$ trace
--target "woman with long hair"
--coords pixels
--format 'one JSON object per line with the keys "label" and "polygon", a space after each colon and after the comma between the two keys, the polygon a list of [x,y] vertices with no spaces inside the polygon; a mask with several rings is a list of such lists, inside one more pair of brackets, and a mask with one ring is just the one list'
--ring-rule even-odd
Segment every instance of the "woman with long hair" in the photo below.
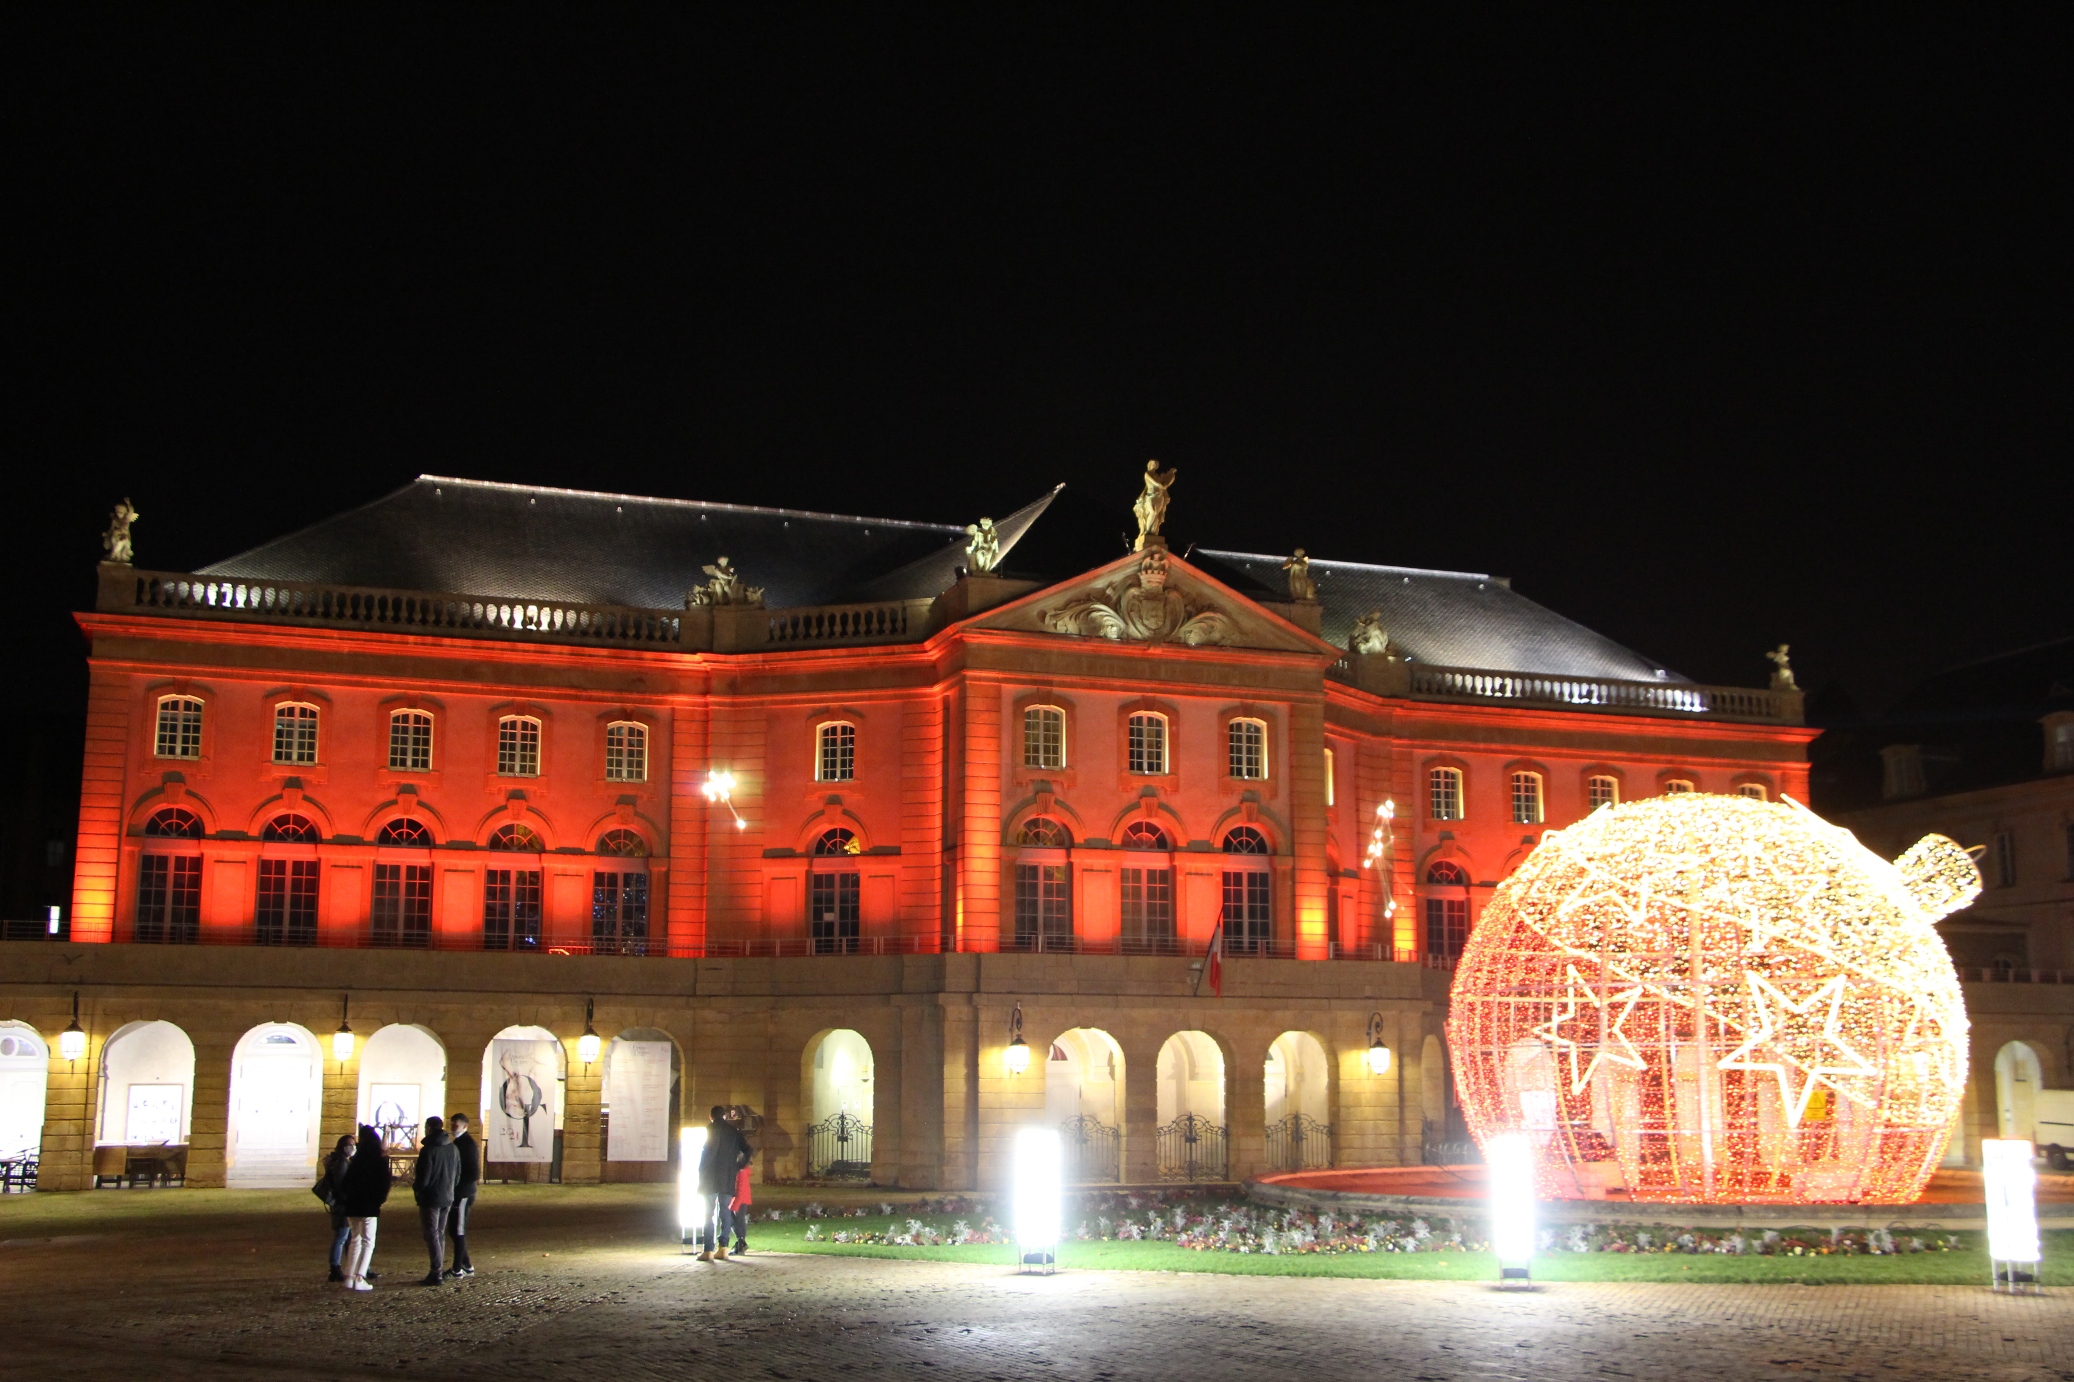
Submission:
{"label": "woman with long hair", "polygon": [[380,1136],[372,1126],[360,1125],[357,1147],[343,1174],[338,1203],[348,1222],[349,1234],[343,1265],[345,1290],[368,1291],[373,1289],[367,1277],[375,1242],[380,1211],[391,1187],[391,1167]]}

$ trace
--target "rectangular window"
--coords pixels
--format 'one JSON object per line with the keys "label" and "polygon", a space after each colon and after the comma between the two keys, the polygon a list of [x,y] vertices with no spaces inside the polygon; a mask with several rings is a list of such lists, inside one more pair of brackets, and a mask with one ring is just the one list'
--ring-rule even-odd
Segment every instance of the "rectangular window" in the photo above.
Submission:
{"label": "rectangular window", "polygon": [[1435,768],[1429,771],[1429,787],[1431,818],[1438,821],[1461,820],[1463,816],[1462,772],[1454,768]]}
{"label": "rectangular window", "polygon": [[1609,806],[1618,804],[1618,779],[1605,775],[1595,775],[1588,778],[1587,786],[1589,808],[1595,810],[1603,806]]}
{"label": "rectangular window", "polygon": [[259,866],[256,941],[263,945],[315,945],[316,938],[318,879],[319,862],[314,860],[261,859]]}
{"label": "rectangular window", "polygon": [[1132,714],[1128,722],[1128,771],[1134,775],[1165,775],[1167,771],[1167,723],[1164,716],[1150,713]]}
{"label": "rectangular window", "polygon": [[856,728],[848,724],[829,724],[821,727],[818,734],[817,780],[827,782],[852,781],[854,777],[856,742]]}
{"label": "rectangular window", "polygon": [[1024,713],[1023,763],[1025,768],[1042,769],[1062,769],[1064,765],[1065,716],[1063,710],[1055,707],[1036,706],[1027,708]]}
{"label": "rectangular window", "polygon": [[431,867],[424,865],[375,864],[372,906],[372,937],[374,945],[423,948],[429,944],[431,900]]}
{"label": "rectangular window", "polygon": [[497,770],[499,776],[538,777],[540,762],[540,724],[537,720],[521,717],[505,717],[499,721]]}
{"label": "rectangular window", "polygon": [[1512,822],[1518,824],[1537,824],[1543,821],[1541,778],[1537,773],[1522,772],[1511,775],[1511,792]]}
{"label": "rectangular window", "polygon": [[857,872],[815,872],[811,879],[810,908],[810,928],[814,952],[818,954],[855,953],[859,946],[861,907],[861,878]]}
{"label": "rectangular window", "polygon": [[1746,783],[1737,787],[1737,794],[1744,797],[1760,801],[1768,801],[1768,794],[1766,789],[1762,784]]}
{"label": "rectangular window", "polygon": [[391,715],[388,766],[392,771],[427,772],[431,771],[433,721],[430,713],[407,711]]}
{"label": "rectangular window", "polygon": [[1238,953],[1266,953],[1272,945],[1271,894],[1271,875],[1263,870],[1225,870],[1222,875],[1222,917],[1228,949]]}
{"label": "rectangular window", "polygon": [[1424,899],[1427,955],[1453,960],[1459,958],[1466,941],[1468,926],[1468,904],[1466,899],[1431,897]]}
{"label": "rectangular window", "polygon": [[594,873],[592,929],[593,953],[643,955],[647,953],[649,893],[647,873],[638,871],[602,872]]}
{"label": "rectangular window", "polygon": [[203,709],[201,700],[185,698],[167,698],[159,702],[156,729],[156,757],[199,759]]}
{"label": "rectangular window", "polygon": [[1334,751],[1328,747],[1324,752],[1324,785],[1325,803],[1329,809],[1335,805],[1336,792],[1335,775],[1336,764]]}
{"label": "rectangular window", "polygon": [[1992,847],[1996,884],[2000,887],[2013,887],[2017,881],[2017,864],[2013,831],[2000,831],[1993,838]]}
{"label": "rectangular window", "polygon": [[1017,864],[1015,878],[1015,942],[1022,949],[1069,949],[1073,938],[1071,907],[1070,866],[1062,864]]}
{"label": "rectangular window", "polygon": [[1122,937],[1127,947],[1145,951],[1165,952],[1172,949],[1175,941],[1174,874],[1171,868],[1126,868],[1121,869]]}
{"label": "rectangular window", "polygon": [[606,743],[606,778],[611,781],[640,782],[647,780],[647,747],[645,726],[637,723],[614,723],[608,727]]}
{"label": "rectangular window", "polygon": [[1266,727],[1261,721],[1234,719],[1228,725],[1228,771],[1231,778],[1243,780],[1263,780],[1267,774]]}
{"label": "rectangular window", "polygon": [[317,745],[318,710],[314,707],[303,705],[281,705],[276,708],[274,734],[273,763],[288,765],[310,765],[318,762]]}
{"label": "rectangular window", "polygon": [[485,950],[538,950],[541,938],[541,875],[538,870],[516,869],[486,869],[483,934]]}
{"label": "rectangular window", "polygon": [[139,942],[192,944],[198,942],[201,859],[197,856],[146,855],[142,859],[134,935]]}

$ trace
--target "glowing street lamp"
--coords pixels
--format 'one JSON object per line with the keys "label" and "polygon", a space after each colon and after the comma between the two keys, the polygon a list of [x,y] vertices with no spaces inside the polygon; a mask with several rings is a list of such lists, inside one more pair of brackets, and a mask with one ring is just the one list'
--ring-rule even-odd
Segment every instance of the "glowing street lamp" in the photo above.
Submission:
{"label": "glowing street lamp", "polygon": [[2041,1250],[2035,1207],[2034,1144],[2024,1139],[1983,1139],[1982,1151],[1992,1289],[2038,1293]]}
{"label": "glowing street lamp", "polygon": [[678,1181],[678,1213],[682,1245],[690,1245],[702,1225],[709,1220],[704,1212],[705,1198],[699,1194],[699,1163],[707,1136],[707,1128],[702,1125],[687,1125],[680,1128],[680,1167]]}
{"label": "glowing street lamp", "polygon": [[1023,1018],[1019,1003],[1013,1011],[1010,1026],[1010,1040],[1004,1054],[1004,1064],[1011,1075],[1020,1076],[1028,1070],[1031,1058],[1030,1048],[1023,1035]]}
{"label": "glowing street lamp", "polygon": [[738,829],[746,829],[746,822],[732,804],[731,795],[737,782],[732,773],[716,769],[709,771],[708,778],[702,790],[705,797],[710,801],[726,805],[733,816]]}
{"label": "glowing street lamp", "polygon": [[1055,1268],[1062,1204],[1062,1158],[1059,1134],[1054,1128],[1024,1127],[1017,1131],[1015,1143],[1013,1206],[1015,1238],[1019,1272],[1035,1267],[1049,1275]]}
{"label": "glowing street lamp", "polygon": [[1493,1135],[1486,1140],[1484,1150],[1488,1170],[1493,1249],[1499,1263],[1501,1284],[1512,1281],[1528,1282],[1536,1232],[1536,1211],[1533,1148],[1527,1134],[1514,1132]]}
{"label": "glowing street lamp", "polygon": [[79,1004],[77,991],[75,991],[71,1024],[60,1034],[58,1043],[60,1056],[69,1062],[76,1062],[85,1056],[87,1045],[87,1036],[79,1022]]}
{"label": "glowing street lamp", "polygon": [[579,1060],[587,1067],[597,1060],[600,1052],[601,1040],[593,1026],[594,1000],[586,1000],[586,1026],[578,1041],[577,1046]]}
{"label": "glowing street lamp", "polygon": [[355,1035],[350,1026],[348,1018],[349,1010],[349,995],[342,997],[342,1018],[340,1026],[332,1035],[332,1049],[335,1060],[341,1064],[351,1060],[355,1046]]}
{"label": "glowing street lamp", "polygon": [[1379,1076],[1389,1073],[1392,1062],[1392,1053],[1383,1040],[1384,1025],[1381,1013],[1372,1013],[1368,1026],[1369,1044],[1366,1053],[1366,1062],[1372,1074]]}

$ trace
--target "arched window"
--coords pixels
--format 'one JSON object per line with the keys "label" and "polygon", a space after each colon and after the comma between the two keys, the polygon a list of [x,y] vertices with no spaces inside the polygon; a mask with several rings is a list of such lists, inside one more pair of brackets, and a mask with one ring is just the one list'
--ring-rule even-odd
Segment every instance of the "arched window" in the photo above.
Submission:
{"label": "arched window", "polygon": [[262,829],[261,840],[267,842],[302,844],[316,844],[319,839],[319,832],[315,823],[305,816],[290,813],[279,815],[269,820]]}
{"label": "arched window", "polygon": [[854,855],[862,854],[862,847],[852,831],[837,826],[824,832],[815,841],[812,852],[815,857]]}
{"label": "arched window", "polygon": [[1070,834],[1060,821],[1043,817],[1033,817],[1024,823],[1019,832],[1017,841],[1019,845],[1035,847],[1068,848],[1072,843]]}
{"label": "arched window", "polygon": [[1664,782],[1663,789],[1665,795],[1693,794],[1695,790],[1695,784],[1689,780],[1677,779],[1671,779]]}
{"label": "arched window", "polygon": [[1618,804],[1619,796],[1619,786],[1618,779],[1610,775],[1593,775],[1587,778],[1587,793],[1588,805],[1591,810]]}
{"label": "arched window", "polygon": [[1738,786],[1736,790],[1738,795],[1760,801],[1768,801],[1768,791],[1762,784],[1754,783],[1745,783]]}
{"label": "arched window", "polygon": [[1040,769],[1062,769],[1065,765],[1065,714],[1061,708],[1049,706],[1032,706],[1025,709],[1023,720],[1023,763],[1025,768]]}
{"label": "arched window", "polygon": [[312,765],[318,761],[318,711],[316,707],[304,704],[280,704],[275,709],[273,762],[282,765]]}
{"label": "arched window", "polygon": [[817,738],[816,781],[839,782],[854,780],[856,747],[856,727],[847,723],[833,723],[820,726]]}
{"label": "arched window", "polygon": [[601,855],[634,858],[647,857],[650,853],[647,841],[639,832],[624,828],[616,828],[607,831],[598,841],[595,852]]}
{"label": "arched window", "polygon": [[1423,898],[1427,955],[1452,962],[1459,957],[1466,942],[1468,923],[1467,874],[1459,865],[1447,860],[1437,860],[1428,867],[1426,878],[1428,886],[1462,890],[1461,895],[1430,895]]}
{"label": "arched window", "polygon": [[1449,767],[1437,767],[1429,770],[1429,793],[1431,818],[1437,821],[1450,821],[1463,819],[1463,775],[1460,769]]}
{"label": "arched window", "polygon": [[384,825],[378,833],[377,846],[402,847],[431,847],[434,842],[430,831],[421,821],[406,817],[393,820]]}
{"label": "arched window", "polygon": [[492,850],[519,852],[541,852],[544,846],[541,837],[531,828],[521,823],[508,823],[497,828],[492,834],[488,842],[488,848]]}
{"label": "arched window", "polygon": [[647,781],[648,771],[647,729],[644,725],[634,722],[619,722],[608,725],[606,735],[606,777],[608,781],[639,782]]}
{"label": "arched window", "polygon": [[143,832],[146,837],[170,839],[199,839],[203,833],[201,819],[193,812],[184,808],[168,807],[153,814],[145,823]]}
{"label": "arched window", "polygon": [[432,769],[433,717],[424,711],[405,710],[391,713],[388,766],[393,771],[427,772]]}
{"label": "arched window", "polygon": [[1253,826],[1241,825],[1235,827],[1226,834],[1222,845],[1224,853],[1233,854],[1267,855],[1272,852],[1264,834]]}
{"label": "arched window", "polygon": [[1447,860],[1438,860],[1428,866],[1426,882],[1431,885],[1442,886],[1467,886],[1469,882],[1467,874],[1459,865]]}
{"label": "arched window", "polygon": [[1262,721],[1254,719],[1234,719],[1228,723],[1228,776],[1242,780],[1261,780],[1266,778],[1268,769],[1266,724]]}
{"label": "arched window", "polygon": [[1141,820],[1130,823],[1123,832],[1122,845],[1124,849],[1149,850],[1171,850],[1170,838],[1160,826],[1148,821]]}
{"label": "arched window", "polygon": [[1168,773],[1167,721],[1165,715],[1149,712],[1133,713],[1128,719],[1128,772],[1134,775],[1164,776]]}
{"label": "arched window", "polygon": [[535,777],[540,774],[540,750],[541,728],[539,719],[520,716],[507,716],[500,719],[498,729],[497,772],[499,776]]}
{"label": "arched window", "polygon": [[1532,772],[1516,772],[1511,775],[1511,819],[1514,824],[1537,824],[1543,821],[1542,779],[1540,774]]}
{"label": "arched window", "polygon": [[175,696],[163,698],[158,702],[154,751],[159,758],[199,759],[204,704],[199,699]]}

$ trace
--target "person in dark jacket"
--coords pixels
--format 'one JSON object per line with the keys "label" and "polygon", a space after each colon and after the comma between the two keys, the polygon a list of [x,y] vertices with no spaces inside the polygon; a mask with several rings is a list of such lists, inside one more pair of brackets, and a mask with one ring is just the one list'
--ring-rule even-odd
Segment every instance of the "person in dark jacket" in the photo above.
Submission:
{"label": "person in dark jacket", "polygon": [[480,1149],[470,1130],[470,1121],[465,1113],[455,1112],[449,1121],[453,1136],[453,1144],[458,1157],[458,1170],[454,1201],[448,1217],[448,1229],[454,1240],[453,1266],[446,1273],[452,1277],[465,1277],[474,1275],[467,1244],[468,1217],[478,1193],[480,1178]]}
{"label": "person in dark jacket", "polygon": [[374,1248],[380,1210],[388,1195],[391,1182],[391,1168],[379,1134],[372,1126],[359,1126],[358,1145],[341,1178],[336,1204],[349,1223],[349,1236],[343,1260],[344,1288],[353,1291],[371,1291],[368,1269]]}
{"label": "person in dark jacket", "polygon": [[728,1254],[725,1232],[732,1222],[728,1207],[735,1189],[737,1172],[751,1160],[746,1142],[727,1116],[727,1107],[716,1105],[710,1109],[711,1120],[699,1165],[699,1194],[707,1200],[703,1245],[698,1261],[725,1260]]}
{"label": "person in dark jacket", "polygon": [[350,1232],[348,1220],[337,1203],[345,1171],[350,1163],[356,1144],[355,1135],[344,1135],[339,1138],[334,1150],[322,1164],[314,1192],[329,1211],[332,1235],[329,1257],[329,1281],[343,1283],[342,1257]]}
{"label": "person in dark jacket", "polygon": [[459,1170],[459,1156],[440,1116],[434,1115],[426,1120],[415,1169],[413,1188],[430,1262],[428,1274],[419,1285],[440,1286],[443,1276],[445,1231],[448,1215],[453,1205]]}

